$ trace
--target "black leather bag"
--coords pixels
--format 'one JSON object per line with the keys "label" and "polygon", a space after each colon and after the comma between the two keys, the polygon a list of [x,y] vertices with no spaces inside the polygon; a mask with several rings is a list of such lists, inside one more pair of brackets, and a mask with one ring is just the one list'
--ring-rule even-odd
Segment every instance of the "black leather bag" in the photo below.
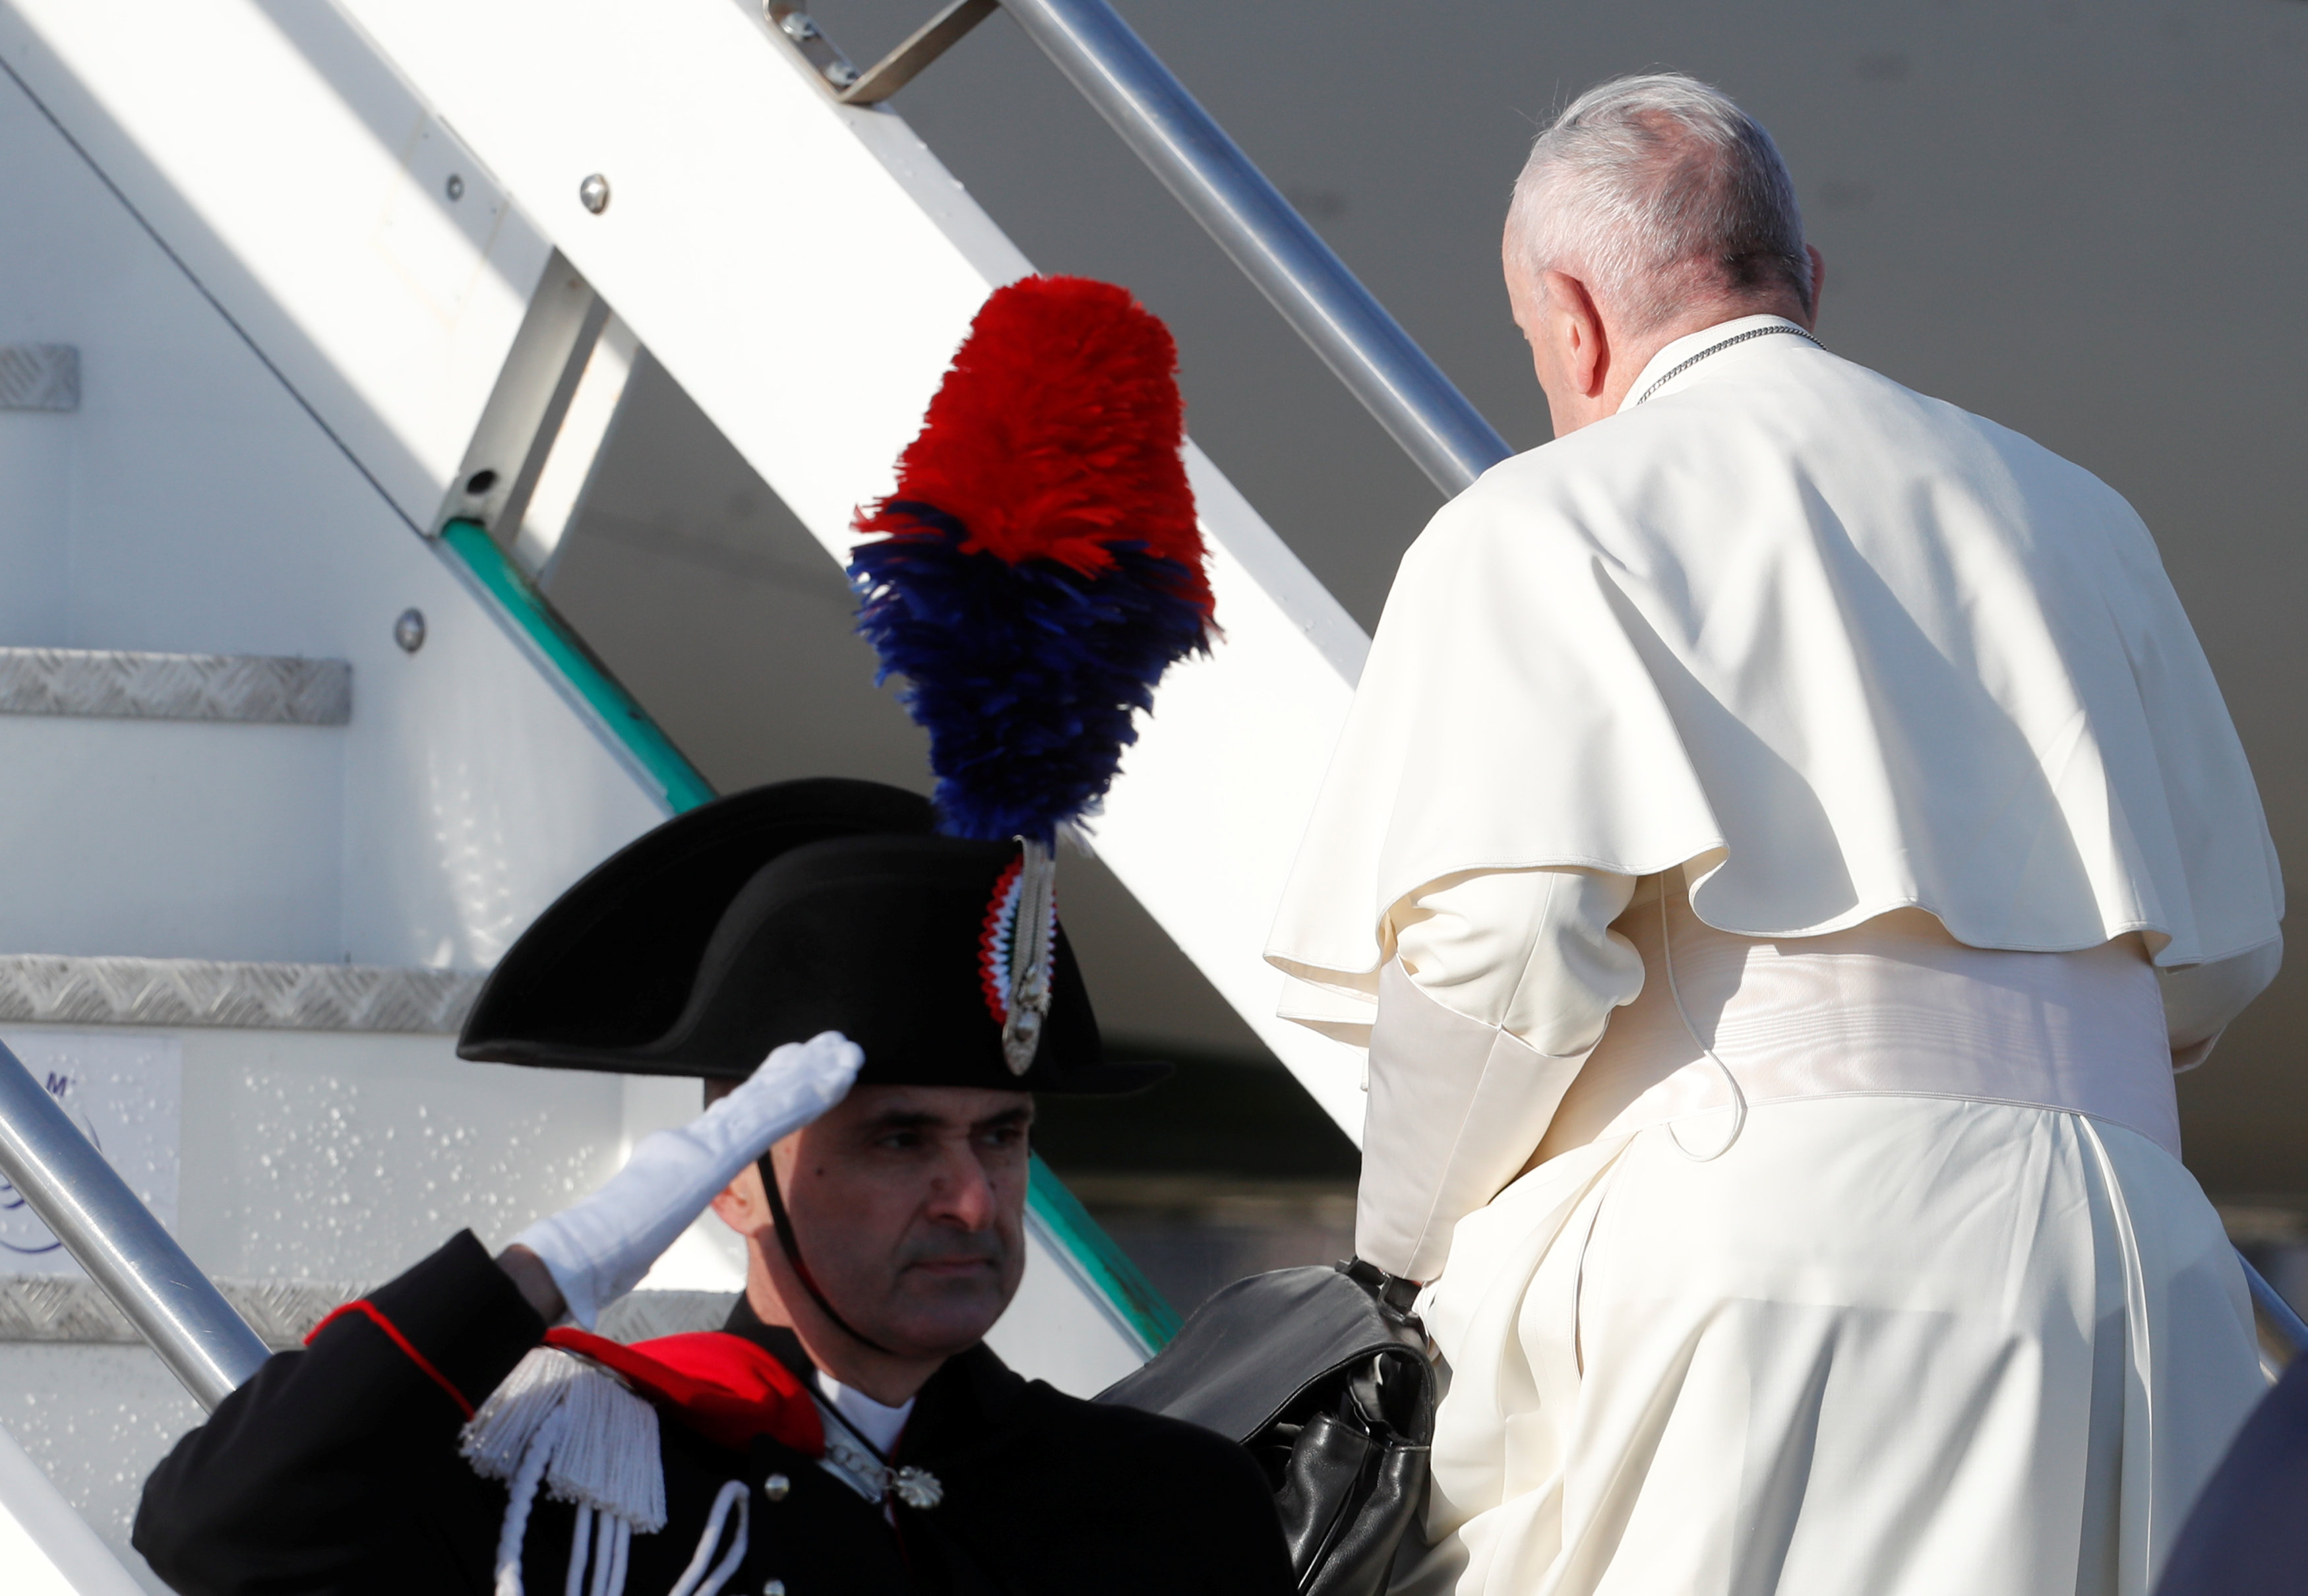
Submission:
{"label": "black leather bag", "polygon": [[1427,1495],[1435,1383],[1421,1326],[1380,1295],[1385,1278],[1364,1264],[1287,1269],[1239,1280],[1209,1298],[1155,1359],[1098,1398],[1201,1424],[1244,1445],[1263,1465],[1275,1489],[1302,1596],[1382,1596],[1399,1547],[1416,1537]]}

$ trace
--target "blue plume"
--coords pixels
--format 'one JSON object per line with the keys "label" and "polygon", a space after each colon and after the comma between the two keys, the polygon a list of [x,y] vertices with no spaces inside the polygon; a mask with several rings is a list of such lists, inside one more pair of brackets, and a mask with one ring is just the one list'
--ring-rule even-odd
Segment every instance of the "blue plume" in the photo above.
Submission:
{"label": "blue plume", "polygon": [[953,518],[926,504],[892,501],[884,509],[910,517],[915,530],[857,547],[848,572],[861,600],[857,627],[881,654],[880,679],[904,677],[901,703],[928,733],[942,826],[951,834],[984,841],[1021,837],[1052,844],[1058,828],[1095,811],[1135,734],[1133,714],[1151,708],[1153,686],[1172,661],[1208,649],[1206,600],[1197,599],[1198,574],[1127,539],[1107,543],[1113,564],[1092,575],[1039,556],[1012,563],[987,550],[964,551],[965,531]]}

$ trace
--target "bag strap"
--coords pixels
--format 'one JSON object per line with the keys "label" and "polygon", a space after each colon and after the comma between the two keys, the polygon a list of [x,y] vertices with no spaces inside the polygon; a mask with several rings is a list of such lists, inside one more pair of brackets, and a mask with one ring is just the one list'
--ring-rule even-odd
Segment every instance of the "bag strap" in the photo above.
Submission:
{"label": "bag strap", "polygon": [[1404,1276],[1390,1274],[1356,1256],[1339,1265],[1340,1272],[1372,1292],[1384,1307],[1407,1318],[1415,1318],[1412,1308],[1422,1288],[1421,1283]]}

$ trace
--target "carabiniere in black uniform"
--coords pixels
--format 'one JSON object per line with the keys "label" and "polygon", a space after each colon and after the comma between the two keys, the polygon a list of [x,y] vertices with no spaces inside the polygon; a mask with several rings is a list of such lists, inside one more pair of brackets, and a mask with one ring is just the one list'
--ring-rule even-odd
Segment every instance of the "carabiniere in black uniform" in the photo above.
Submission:
{"label": "carabiniere in black uniform", "polygon": [[[866,1051],[860,1083],[1107,1092],[1146,1084],[1147,1068],[1105,1064],[1086,995],[1060,934],[1049,1021],[1031,1069],[1012,1076],[983,1000],[980,961],[988,908],[1013,850],[933,836],[926,802],[872,783],[824,781],[761,789],[709,805],[657,828],[574,886],[532,927],[493,975],[460,1044],[465,1057],[554,1066],[742,1079],[776,1045],[839,1028]],[[621,1588],[631,1596],[886,1594],[1018,1596],[1199,1592],[1281,1596],[1295,1584],[1262,1471],[1232,1442],[1180,1421],[1073,1398],[1013,1373],[982,1343],[948,1359],[921,1389],[888,1464],[889,1488],[873,1501],[822,1462],[811,1359],[792,1331],[762,1324],[742,1296],[723,1331],[641,1344],[625,1384],[653,1397],[663,1481],[663,1529],[630,1536]],[[133,1544],[184,1596],[298,1592],[488,1592],[507,1526],[508,1485],[474,1471],[459,1452],[469,1420],[547,1336],[547,1326],[469,1231],[323,1324],[305,1350],[279,1354],[167,1457],[147,1484]],[[536,1596],[614,1590],[590,1535],[581,1580],[569,1577],[581,1510],[539,1489],[518,1537],[521,1584]]]}

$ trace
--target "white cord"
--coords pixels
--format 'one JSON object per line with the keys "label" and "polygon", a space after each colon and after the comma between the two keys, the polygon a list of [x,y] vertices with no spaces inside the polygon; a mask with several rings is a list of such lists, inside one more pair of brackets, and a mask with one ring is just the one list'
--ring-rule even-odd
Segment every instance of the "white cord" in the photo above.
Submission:
{"label": "white cord", "polygon": [[[718,1495],[696,1552],[668,1596],[717,1596],[747,1553],[749,1514],[746,1485],[741,1480],[727,1481]],[[564,1596],[580,1596],[590,1560],[591,1568],[590,1596],[623,1596],[629,1566],[633,1525],[625,1519],[578,1505]],[[522,1596],[521,1552],[530,1513],[559,1432],[566,1422],[565,1411],[555,1411],[538,1428],[511,1486],[508,1511],[502,1529],[495,1569],[495,1596]],[[708,1574],[705,1570],[734,1506],[737,1525],[729,1549]]]}
{"label": "white cord", "polygon": [[650,1533],[664,1523],[663,1478],[655,1411],[587,1360],[548,1347],[534,1350],[491,1396],[462,1434],[461,1448],[478,1473],[507,1483],[508,1504],[497,1550],[493,1596],[525,1596],[521,1552],[538,1490],[577,1505],[563,1596],[623,1596],[636,1523]]}
{"label": "white cord", "polygon": [[697,1592],[694,1596],[719,1596],[728,1580],[734,1574],[748,1550],[746,1501],[742,1493],[739,1501],[739,1521],[736,1538],[730,1549]]}
{"label": "white cord", "polygon": [[[734,1480],[725,1483],[717,1498],[693,1558],[667,1596],[716,1596],[745,1554],[748,1542],[748,1490],[745,1481]],[[704,1573],[733,1505],[737,1514],[736,1531],[728,1551],[709,1574]]]}
{"label": "white cord", "polygon": [[510,1485],[508,1509],[502,1527],[494,1580],[494,1596],[523,1596],[521,1552],[531,1509],[560,1430],[565,1422],[565,1410],[555,1409],[538,1428]]}
{"label": "white cord", "polygon": [[1683,1143],[1672,1120],[1667,1125],[1668,1134],[1679,1152],[1694,1161],[1712,1161],[1726,1153],[1741,1137],[1747,1117],[1749,1104],[1735,1074],[1709,1045],[1700,1038],[1682,1002],[1674,971],[1669,923],[1669,890],[1666,877],[1663,873],[1659,879],[1663,962],[1672,1000],[1688,1035],[1722,1074],[1732,1093],[1735,1117],[1728,1135],[1720,1147],[1704,1155],[1694,1154]]}
{"label": "white cord", "polygon": [[622,1596],[623,1575],[619,1556],[621,1541],[629,1544],[631,1526],[615,1515],[604,1514],[600,1516],[595,1536],[594,1571],[589,1596]]}
{"label": "white cord", "polygon": [[594,1511],[590,1505],[581,1503],[577,1505],[569,1556],[569,1566],[564,1586],[564,1596],[586,1596],[583,1582],[593,1537]]}
{"label": "white cord", "polygon": [[633,1526],[630,1521],[617,1518],[612,1520],[613,1540],[609,1549],[613,1554],[610,1577],[603,1596],[623,1596],[627,1577]]}

